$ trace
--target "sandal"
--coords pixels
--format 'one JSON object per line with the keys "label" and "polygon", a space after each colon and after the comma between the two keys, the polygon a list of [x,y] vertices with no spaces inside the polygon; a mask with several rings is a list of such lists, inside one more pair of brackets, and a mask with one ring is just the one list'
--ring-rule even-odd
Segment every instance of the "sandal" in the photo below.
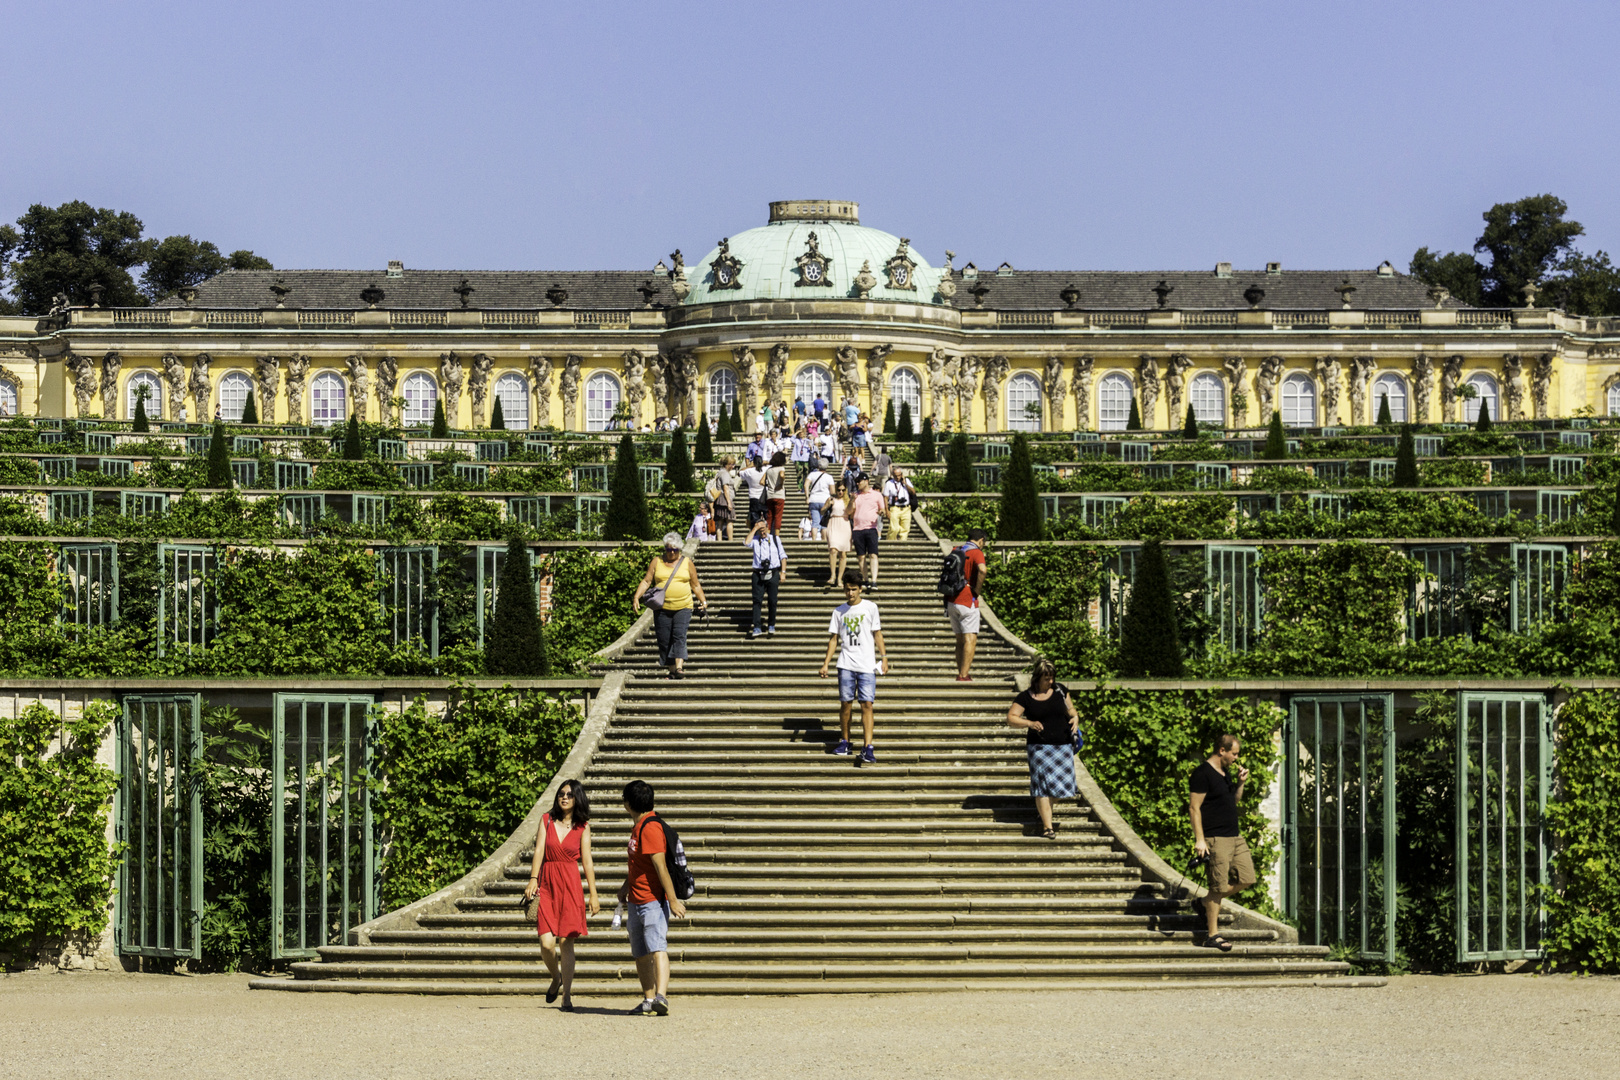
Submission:
{"label": "sandal", "polygon": [[1214,935],[1206,938],[1201,944],[1204,947],[1211,948],[1215,948],[1224,953],[1232,951],[1233,946],[1231,942],[1219,935]]}
{"label": "sandal", "polygon": [[1044,829],[1041,835],[1048,840],[1055,840],[1057,835],[1057,831],[1056,827]]}

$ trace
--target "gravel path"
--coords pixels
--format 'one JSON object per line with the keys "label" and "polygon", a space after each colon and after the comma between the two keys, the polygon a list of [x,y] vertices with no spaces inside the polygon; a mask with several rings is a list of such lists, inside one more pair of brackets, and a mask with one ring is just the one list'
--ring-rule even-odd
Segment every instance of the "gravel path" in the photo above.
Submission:
{"label": "gravel path", "polygon": [[1516,976],[1400,978],[1383,989],[1297,989],[1025,992],[780,998],[675,998],[670,1019],[634,1019],[606,1011],[630,1006],[633,997],[578,997],[581,1014],[564,1015],[532,998],[490,999],[248,992],[241,976],[168,977],[93,973],[0,976],[0,1077],[230,1078],[234,1080],[507,1077],[772,1077],[825,1076],[1027,1078],[1057,1076],[1078,1080],[1231,1074],[1239,1077],[1367,1078],[1620,1077],[1620,979]]}

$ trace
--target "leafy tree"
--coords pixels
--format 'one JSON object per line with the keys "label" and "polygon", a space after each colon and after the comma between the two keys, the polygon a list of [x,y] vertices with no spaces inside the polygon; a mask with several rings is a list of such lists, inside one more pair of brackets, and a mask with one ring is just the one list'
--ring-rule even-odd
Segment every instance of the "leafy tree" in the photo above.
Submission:
{"label": "leafy tree", "polygon": [[883,434],[892,435],[896,434],[896,419],[894,402],[891,397],[886,405],[883,423]]}
{"label": "leafy tree", "polygon": [[1606,252],[1600,250],[1592,257],[1572,251],[1558,264],[1558,273],[1544,282],[1546,306],[1559,308],[1569,313],[1587,316],[1607,316],[1620,315],[1620,269],[1612,265]]}
{"label": "leafy tree", "polygon": [[895,435],[898,440],[908,442],[914,439],[915,433],[909,401],[903,401],[901,405],[895,428]]}
{"label": "leafy tree", "polygon": [[1009,465],[1003,470],[997,538],[1001,540],[1037,541],[1043,538],[1043,508],[1036,483],[1027,438],[1020,431],[1013,436]]}
{"label": "leafy tree", "polygon": [[207,461],[207,487],[214,488],[228,489],[234,486],[227,442],[222,420],[216,419],[213,424]]}
{"label": "leafy tree", "polygon": [[1383,428],[1393,424],[1392,414],[1387,394],[1382,394],[1379,399],[1380,405],[1376,423]]}
{"label": "leafy tree", "polygon": [[[1548,280],[1555,270],[1564,269],[1566,277],[1583,272],[1591,276],[1571,292],[1583,301],[1603,292],[1601,268],[1594,258],[1586,263],[1569,263],[1575,238],[1585,233],[1580,223],[1566,220],[1567,204],[1556,196],[1545,194],[1494,205],[1482,215],[1486,225],[1473,247],[1473,254],[1455,252],[1441,255],[1421,247],[1414,255],[1409,272],[1429,284],[1444,286],[1466,304],[1517,308],[1525,305],[1523,286]],[[1490,262],[1482,263],[1474,256],[1487,253]]]}
{"label": "leafy tree", "polygon": [[506,430],[503,408],[499,395],[497,394],[491,415],[490,430]]}
{"label": "leafy tree", "polygon": [[669,490],[678,493],[692,493],[695,489],[696,483],[693,475],[692,462],[688,452],[684,429],[677,427],[674,431],[666,453],[665,462],[665,479]]}
{"label": "leafy tree", "polygon": [[693,461],[697,464],[714,464],[714,457],[708,420],[706,412],[701,413],[693,448]]}
{"label": "leafy tree", "polygon": [[1186,415],[1182,434],[1184,439],[1194,440],[1199,437],[1199,433],[1198,424],[1190,402],[1187,407]]}
{"label": "leafy tree", "polygon": [[735,433],[732,424],[732,412],[726,409],[723,403],[716,429],[716,438],[722,442],[732,441]]}
{"label": "leafy tree", "polygon": [[966,434],[957,432],[949,442],[946,452],[946,471],[941,489],[946,492],[963,493],[971,493],[977,490],[972,459]]}
{"label": "leafy tree", "polygon": [[129,271],[149,259],[152,243],[142,239],[142,222],[131,213],[93,207],[83,201],[73,201],[54,208],[34,203],[18,220],[19,230],[6,229],[0,244],[14,260],[7,266],[11,291],[20,312],[41,315],[50,309],[54,295],[64,293],[72,304],[89,305],[92,285],[102,286],[102,306],[143,306],[146,302]]}
{"label": "leafy tree", "polygon": [[915,460],[919,463],[934,463],[937,459],[937,452],[935,442],[933,425],[931,416],[923,419]]}
{"label": "leafy tree", "polygon": [[150,431],[149,420],[145,408],[145,402],[150,392],[148,387],[144,384],[137,386],[136,395],[137,401],[131,430],[138,433],[146,433]]}
{"label": "leafy tree", "polygon": [[251,388],[246,396],[243,412],[240,422],[245,425],[259,423],[257,400],[257,394]]}
{"label": "leafy tree", "polygon": [[1133,395],[1131,402],[1129,414],[1126,425],[1126,430],[1143,430],[1142,418],[1137,401]]}
{"label": "leafy tree", "polygon": [[1492,428],[1492,423],[1489,404],[1488,400],[1482,399],[1476,423],[1476,431],[1480,433],[1489,433]]}
{"label": "leafy tree", "polygon": [[1180,678],[1184,673],[1184,664],[1179,641],[1178,620],[1171,592],[1168,569],[1160,540],[1146,541],[1141,551],[1128,607],[1122,621],[1119,651],[1119,672],[1125,678]]}
{"label": "leafy tree", "polygon": [[432,438],[440,439],[449,437],[449,430],[444,410],[442,399],[437,399],[435,405],[435,410],[430,434]]}
{"label": "leafy tree", "polygon": [[364,460],[364,452],[361,440],[360,426],[357,414],[352,412],[347,425],[343,447],[342,456],[343,460],[355,461]]}
{"label": "leafy tree", "polygon": [[485,668],[490,675],[542,677],[551,674],[536,603],[531,554],[524,540],[515,533],[509,539],[499,579],[494,613],[485,642]]}
{"label": "leafy tree", "polygon": [[1403,426],[1397,454],[1392,486],[1399,488],[1415,488],[1419,486],[1419,477],[1412,426],[1408,424]]}
{"label": "leafy tree", "polygon": [[603,527],[603,538],[609,540],[648,540],[652,538],[653,530],[640,477],[634,442],[631,433],[625,432],[618,448],[610,490],[610,499]]}
{"label": "leafy tree", "polygon": [[175,293],[181,288],[195,285],[228,269],[274,269],[270,262],[247,250],[239,250],[226,257],[212,242],[195,240],[190,235],[175,235],[151,244],[150,251],[141,279],[141,290],[150,301],[155,302]]}
{"label": "leafy tree", "polygon": [[1282,460],[1288,457],[1287,441],[1279,409],[1273,412],[1269,427],[1262,457],[1268,460]]}
{"label": "leafy tree", "polygon": [[1460,302],[1475,307],[1484,305],[1484,268],[1471,253],[1461,252],[1437,254],[1425,246],[1415,252],[1409,264],[1409,273],[1428,285],[1445,287]]}

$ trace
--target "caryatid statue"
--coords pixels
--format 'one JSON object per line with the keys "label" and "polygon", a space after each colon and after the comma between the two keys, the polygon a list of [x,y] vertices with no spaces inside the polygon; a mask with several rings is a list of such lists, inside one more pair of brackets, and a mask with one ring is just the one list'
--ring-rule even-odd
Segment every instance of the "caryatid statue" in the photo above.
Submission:
{"label": "caryatid statue", "polygon": [[486,405],[489,389],[489,380],[495,365],[494,358],[485,353],[477,353],[472,359],[472,366],[468,378],[468,388],[471,397],[474,427],[479,428],[486,426]]}
{"label": "caryatid statue", "polygon": [[634,426],[639,427],[642,419],[642,407],[647,391],[645,383],[646,360],[645,355],[638,350],[632,349],[622,354],[621,358],[625,380],[624,400],[629,406],[631,421]]}
{"label": "caryatid statue", "polygon": [[1324,426],[1336,426],[1339,422],[1339,396],[1342,377],[1342,365],[1336,357],[1318,357],[1315,363],[1315,373],[1322,387],[1322,410],[1320,423]]}
{"label": "caryatid statue", "polygon": [[669,356],[659,351],[647,359],[647,381],[655,401],[654,412],[655,420],[662,421],[668,418],[669,380]]}
{"label": "caryatid statue", "polygon": [[1523,418],[1524,385],[1522,379],[1522,357],[1518,354],[1504,354],[1502,359],[1504,414],[1505,420],[1516,421]]}
{"label": "caryatid statue", "polygon": [[1465,359],[1460,355],[1453,355],[1442,360],[1441,381],[1441,400],[1443,421],[1453,423],[1456,419],[1456,403]]}
{"label": "caryatid statue", "polygon": [[1420,353],[1414,358],[1412,371],[1413,407],[1412,421],[1416,423],[1425,423],[1429,421],[1432,389],[1433,363],[1427,354]]}
{"label": "caryatid statue", "polygon": [[65,366],[73,378],[78,418],[85,418],[89,416],[90,404],[99,385],[99,380],[95,363],[90,357],[79,354],[70,353],[65,360]]}
{"label": "caryatid statue", "polygon": [[390,355],[383,355],[377,362],[375,394],[379,405],[379,414],[384,423],[391,424],[398,422],[394,401],[398,378],[398,359]]}
{"label": "caryatid statue", "polygon": [[537,428],[549,427],[551,423],[551,410],[552,380],[554,364],[551,358],[546,356],[536,356],[531,358],[530,367],[531,382],[534,399],[534,420],[531,426]]}
{"label": "caryatid statue", "polygon": [[1156,426],[1156,402],[1160,387],[1160,378],[1156,359],[1149,355],[1144,354],[1139,357],[1138,366],[1141,420],[1144,429],[1153,430]]}
{"label": "caryatid statue", "polygon": [[945,396],[945,406],[943,414],[936,416],[936,432],[942,427],[947,427],[955,422],[955,416],[959,411],[957,407],[959,390],[958,383],[959,375],[962,365],[962,356],[948,356],[944,364],[943,372],[946,383]]}
{"label": "caryatid statue", "polygon": [[107,419],[117,419],[118,378],[122,362],[121,354],[112,351],[105,354],[102,361],[101,390],[102,395],[103,417]]}
{"label": "caryatid statue", "polygon": [[1042,380],[1042,387],[1046,402],[1044,431],[1057,431],[1062,429],[1064,422],[1065,398],[1066,384],[1063,377],[1063,363],[1061,357],[1050,356],[1046,359]]}
{"label": "caryatid statue", "polygon": [[1010,362],[1006,356],[997,354],[990,357],[983,362],[983,372],[982,387],[985,403],[986,420],[985,431],[996,431],[1001,427],[1000,398],[1001,385],[1010,371]]}
{"label": "caryatid statue", "polygon": [[1246,385],[1247,373],[1247,364],[1244,356],[1227,356],[1222,363],[1228,378],[1232,423],[1236,428],[1246,425],[1248,418],[1248,397]]}
{"label": "caryatid statue", "polygon": [[767,363],[765,379],[765,390],[768,400],[773,403],[784,401],[785,377],[791,351],[790,346],[780,342],[771,349]]}
{"label": "caryatid statue", "polygon": [[1165,381],[1169,406],[1168,419],[1172,428],[1178,426],[1184,418],[1183,404],[1186,385],[1186,373],[1194,364],[1186,354],[1172,354],[1168,359]]}
{"label": "caryatid statue", "polygon": [[184,362],[174,352],[166,352],[161,358],[165,383],[167,388],[166,417],[171,420],[178,420],[180,410],[184,405],[186,385],[186,372]]}
{"label": "caryatid statue", "polygon": [[1076,429],[1086,430],[1090,423],[1090,398],[1094,375],[1094,356],[1082,356],[1076,359],[1072,383],[1076,406]]}
{"label": "caryatid statue", "polygon": [[1275,408],[1275,392],[1283,372],[1285,362],[1281,356],[1271,355],[1260,360],[1256,383],[1256,388],[1261,410],[1261,423],[1269,424]]}
{"label": "caryatid statue", "polygon": [[285,385],[288,404],[288,423],[299,424],[303,422],[303,398],[309,362],[309,358],[302,354],[292,354],[287,359],[283,380]]}
{"label": "caryatid statue", "polygon": [[754,430],[760,407],[760,374],[757,368],[757,360],[751,348],[747,346],[739,346],[732,349],[733,359],[739,371],[739,380],[742,393],[744,427],[746,432]]}
{"label": "caryatid statue", "polygon": [[878,344],[869,349],[866,364],[867,384],[871,417],[876,424],[882,423],[886,381],[886,369],[888,357],[892,354],[894,346],[889,344]]}
{"label": "caryatid statue", "polygon": [[210,376],[211,356],[206,353],[201,353],[194,357],[189,383],[189,388],[196,407],[196,416],[199,421],[208,421],[212,419],[212,386]]}
{"label": "caryatid statue", "polygon": [[981,367],[979,358],[973,354],[962,355],[959,361],[955,378],[959,416],[959,431],[968,432],[972,430],[972,414],[973,402],[977,395]]}
{"label": "caryatid statue", "polygon": [[573,431],[577,429],[577,406],[581,377],[582,357],[576,354],[567,354],[564,359],[562,373],[559,380],[559,390],[564,412],[563,430]]}
{"label": "caryatid statue", "polygon": [[1532,372],[1532,398],[1536,419],[1547,419],[1549,415],[1550,386],[1553,372],[1554,352],[1543,352],[1536,357]]}
{"label": "caryatid statue", "polygon": [[860,386],[858,367],[858,354],[854,345],[843,345],[836,351],[835,358],[842,395],[845,400],[854,401],[858,407]]}
{"label": "caryatid statue", "polygon": [[256,358],[255,383],[259,407],[259,418],[262,423],[275,423],[274,407],[280,376],[280,365],[279,358],[273,355],[262,355]]}
{"label": "caryatid statue", "polygon": [[928,386],[930,405],[929,416],[933,419],[936,429],[943,424],[946,397],[951,388],[951,379],[945,370],[948,357],[943,349],[934,349],[928,361]]}
{"label": "caryatid statue", "polygon": [[1348,388],[1351,411],[1351,423],[1358,426],[1367,423],[1367,392],[1376,364],[1375,358],[1369,356],[1357,356],[1352,358]]}
{"label": "caryatid statue", "polygon": [[449,428],[456,428],[459,424],[459,405],[465,378],[463,362],[454,351],[441,354],[439,367],[446,421]]}
{"label": "caryatid statue", "polygon": [[694,426],[702,414],[702,390],[697,353],[692,350],[682,350],[677,354],[680,361],[680,372],[682,392],[686,402],[686,414],[683,420],[687,426]]}
{"label": "caryatid statue", "polygon": [[370,379],[366,359],[358,354],[351,354],[345,358],[344,362],[349,374],[352,407],[359,420],[364,421],[369,419],[369,395]]}

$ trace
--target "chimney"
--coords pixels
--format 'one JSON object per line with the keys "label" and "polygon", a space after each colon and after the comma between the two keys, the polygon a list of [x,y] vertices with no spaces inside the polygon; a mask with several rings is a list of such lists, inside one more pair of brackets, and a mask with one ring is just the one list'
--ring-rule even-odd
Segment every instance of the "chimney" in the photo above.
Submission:
{"label": "chimney", "polygon": [[1266,273],[1269,275],[1279,275],[1282,271],[1282,264],[1279,262],[1268,262],[1266,265]]}
{"label": "chimney", "polygon": [[387,267],[387,277],[392,278],[399,278],[403,276],[403,262],[400,260],[389,260]]}
{"label": "chimney", "polygon": [[1232,275],[1232,262],[1218,262],[1215,266],[1215,276],[1218,278],[1230,278]]}

